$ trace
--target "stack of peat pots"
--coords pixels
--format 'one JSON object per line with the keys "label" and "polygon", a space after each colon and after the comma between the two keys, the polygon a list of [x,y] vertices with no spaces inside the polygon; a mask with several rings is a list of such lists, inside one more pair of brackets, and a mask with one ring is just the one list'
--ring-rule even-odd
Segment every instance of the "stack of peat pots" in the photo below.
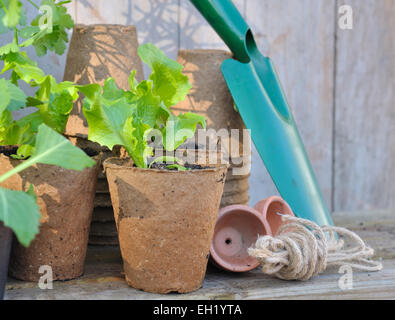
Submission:
{"label": "stack of peat pots", "polygon": [[[128,78],[132,70],[137,70],[136,79],[140,82],[143,78],[143,72],[142,63],[137,53],[138,43],[137,32],[135,26],[107,25],[76,25],[71,39],[64,77],[64,81],[72,81],[81,85],[98,82],[101,86],[108,77],[113,77],[118,87],[125,90],[129,89]],[[89,241],[93,245],[118,245],[118,238],[107,180],[102,166],[97,184]],[[82,99],[78,99],[69,119],[66,130],[66,134],[71,141],[79,147],[84,146],[102,152],[103,156],[103,161],[110,157],[120,157],[120,151],[111,151],[87,140],[88,134],[88,126],[82,111]]]}
{"label": "stack of peat pots", "polygon": [[184,66],[184,72],[188,77],[192,85],[192,90],[186,99],[175,106],[173,109],[175,113],[184,112],[192,112],[200,114],[206,117],[207,121],[207,129],[213,129],[218,131],[222,129],[227,129],[230,135],[232,129],[239,129],[239,150],[231,150],[232,139],[229,134],[229,146],[224,146],[232,156],[229,160],[230,166],[228,170],[223,196],[221,202],[221,208],[235,204],[248,204],[249,198],[249,182],[251,159],[250,144],[245,142],[250,140],[248,137],[244,137],[244,131],[245,127],[239,114],[235,109],[233,100],[221,72],[221,65],[224,60],[232,58],[231,53],[221,50],[180,50],[178,57],[178,62]]}
{"label": "stack of peat pots", "polygon": [[89,244],[94,245],[119,245],[118,238],[111,201],[107,179],[104,172],[100,171],[96,190],[96,194],[94,204],[94,210],[93,214],[89,239]]}

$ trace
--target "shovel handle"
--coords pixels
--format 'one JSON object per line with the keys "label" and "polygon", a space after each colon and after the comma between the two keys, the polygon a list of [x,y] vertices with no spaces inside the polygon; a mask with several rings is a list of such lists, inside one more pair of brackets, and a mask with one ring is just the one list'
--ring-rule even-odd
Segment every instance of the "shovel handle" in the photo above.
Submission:
{"label": "shovel handle", "polygon": [[191,2],[204,17],[224,41],[233,53],[235,58],[240,61],[246,63],[250,61],[250,60],[246,46],[246,38],[249,27],[231,0],[190,0]]}

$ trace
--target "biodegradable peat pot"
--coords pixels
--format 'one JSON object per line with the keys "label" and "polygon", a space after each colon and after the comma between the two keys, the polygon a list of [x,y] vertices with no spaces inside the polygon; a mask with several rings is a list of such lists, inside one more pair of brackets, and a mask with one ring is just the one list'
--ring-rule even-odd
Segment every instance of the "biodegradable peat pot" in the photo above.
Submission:
{"label": "biodegradable peat pot", "polygon": [[259,266],[259,262],[248,254],[248,248],[254,244],[259,236],[272,234],[269,224],[263,219],[261,214],[257,210],[245,205],[231,205],[220,210],[215,228],[214,236],[210,252],[211,256],[211,260],[216,266],[228,271],[237,272],[244,272],[252,270]]}
{"label": "biodegradable peat pot", "polygon": [[277,235],[276,234],[279,228],[284,222],[282,221],[281,216],[277,213],[284,214],[294,216],[294,213],[285,200],[278,196],[272,196],[264,200],[260,201],[253,207],[262,214],[263,219],[267,221],[272,231],[273,235]]}
{"label": "biodegradable peat pot", "polygon": [[133,167],[131,160],[111,158],[103,162],[109,184],[115,219],[117,227],[126,280],[129,285],[137,289],[155,293],[165,293],[174,292],[185,293],[199,289],[202,285],[205,276],[210,247],[226,176],[227,166],[217,166],[210,168],[185,171],[176,171],[152,169],[144,169]]}
{"label": "biodegradable peat pot", "polygon": [[[229,135],[229,145],[221,146],[230,151],[231,147],[238,143],[239,148],[232,151],[233,157],[228,172],[228,176],[225,188],[234,190],[234,193],[245,191],[249,189],[248,180],[249,174],[249,170],[239,170],[235,175],[234,169],[243,166],[247,166],[251,160],[250,158],[251,152],[249,144],[245,143],[242,131],[245,127],[240,115],[234,108],[234,101],[221,71],[221,66],[224,61],[232,58],[232,52],[221,50],[191,49],[193,50],[179,50],[177,61],[184,66],[183,72],[189,78],[192,88],[186,99],[173,106],[172,110],[177,113],[189,111],[202,115],[207,119],[207,129],[214,129],[219,133],[220,130],[226,129],[230,135],[232,129],[237,129],[241,131],[238,137]],[[240,200],[235,197],[227,197],[225,191],[221,207],[233,204],[243,204],[249,201],[244,198]],[[234,180],[245,179],[246,183],[241,186]],[[220,146],[224,141],[219,139],[217,145]]]}
{"label": "biodegradable peat pot", "polygon": [[231,195],[226,195],[224,194],[221,200],[221,208],[227,207],[227,206],[240,204],[241,205],[247,205],[250,199],[248,190],[247,190]]}
{"label": "biodegradable peat pot", "polygon": [[[64,81],[72,81],[78,84],[83,85],[93,83],[99,83],[101,86],[108,77],[113,77],[118,87],[125,90],[129,90],[129,82],[128,80],[131,70],[137,70],[136,79],[140,81],[144,78],[142,63],[137,53],[138,45],[137,31],[135,26],[112,25],[82,25],[80,24],[75,26],[70,43],[65,70]],[[66,135],[87,137],[88,133],[88,126],[82,111],[82,100],[79,99],[72,111],[66,129]]]}
{"label": "biodegradable peat pot", "polygon": [[[84,263],[87,247],[96,184],[100,162],[100,156],[93,158],[98,162],[96,166],[79,171],[67,170],[57,166],[38,164],[27,169],[3,182],[0,186],[15,190],[25,190],[32,184],[37,197],[37,201],[42,215],[41,221],[40,232],[27,249],[14,240],[9,267],[9,274],[18,279],[28,281],[36,281],[40,279],[39,268],[43,265],[48,265],[52,267],[53,275],[53,280],[66,280],[76,278],[83,274]],[[0,175],[17,166],[21,161],[0,155]]]}
{"label": "biodegradable peat pot", "polygon": [[0,221],[0,300],[3,300],[4,296],[6,283],[7,279],[9,259],[10,255],[12,239],[12,230],[4,226],[4,224]]}

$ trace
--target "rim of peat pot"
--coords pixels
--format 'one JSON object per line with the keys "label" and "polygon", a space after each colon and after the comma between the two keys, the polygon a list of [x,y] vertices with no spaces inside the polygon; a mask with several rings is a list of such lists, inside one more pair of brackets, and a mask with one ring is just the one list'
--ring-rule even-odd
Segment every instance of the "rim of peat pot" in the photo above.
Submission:
{"label": "rim of peat pot", "polygon": [[286,214],[291,216],[295,216],[292,210],[288,204],[284,199],[279,196],[272,196],[258,202],[258,203],[253,207],[262,214],[263,218],[268,222],[271,228],[273,235],[275,235],[280,227],[283,223],[281,216],[276,213]]}
{"label": "rim of peat pot", "polygon": [[[200,163],[195,165],[201,166],[203,168],[195,169],[189,169],[185,171],[182,171],[174,169],[170,170],[171,169],[144,168],[141,168],[134,165],[132,158],[125,158],[111,157],[103,161],[103,167],[107,170],[108,168],[122,170],[143,170],[149,172],[165,173],[178,174],[187,174],[193,172],[218,171],[218,169],[229,168],[229,164],[213,164],[205,165]],[[114,161],[119,162],[114,164]]]}
{"label": "rim of peat pot", "polygon": [[246,272],[254,269],[259,266],[259,262],[254,258],[248,255],[248,248],[255,243],[259,235],[272,235],[270,225],[262,217],[258,211],[246,205],[232,205],[222,208],[219,212],[214,234],[213,241],[210,250],[211,258],[215,265],[227,271],[236,272]]}
{"label": "rim of peat pot", "polygon": [[[37,203],[40,208],[41,218],[40,231],[27,249],[16,241],[13,242],[9,267],[9,273],[12,277],[26,281],[36,281],[42,276],[39,272],[40,265],[50,265],[53,270],[53,280],[67,280],[77,278],[83,274],[85,258],[89,234],[89,229],[95,192],[95,188],[101,160],[101,154],[91,157],[97,164],[81,171],[68,170],[54,165],[36,164],[13,176],[2,183],[3,187],[14,190],[25,190],[26,186],[33,184],[37,198]],[[24,160],[17,160],[0,154],[0,173],[8,171]]]}
{"label": "rim of peat pot", "polygon": [[131,287],[154,293],[164,293],[175,292],[184,293],[197,290],[202,286],[206,271],[210,248],[226,176],[227,165],[215,166],[208,168],[184,171],[152,169],[147,169],[132,167],[133,163],[131,159],[109,158],[103,162],[109,184],[123,262],[126,281]]}

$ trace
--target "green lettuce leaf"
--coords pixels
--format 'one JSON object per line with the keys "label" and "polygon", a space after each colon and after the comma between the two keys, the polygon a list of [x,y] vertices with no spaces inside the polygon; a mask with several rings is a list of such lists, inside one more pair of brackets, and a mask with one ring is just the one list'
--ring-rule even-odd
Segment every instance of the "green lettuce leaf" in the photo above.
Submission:
{"label": "green lettuce leaf", "polygon": [[35,149],[31,157],[24,162],[35,163],[39,163],[59,166],[65,168],[65,169],[81,171],[85,168],[94,166],[96,162],[86,155],[82,150],[75,146],[67,139],[44,124],[41,124],[38,129],[38,133],[36,138]]}
{"label": "green lettuce leaf", "polygon": [[154,94],[160,97],[166,107],[170,107],[185,99],[186,96],[191,88],[191,84],[189,82],[188,77],[182,74],[183,66],[177,62],[170,59],[158,48],[150,43],[142,45],[138,48],[138,53],[143,62],[144,62],[151,68],[152,72],[149,79],[153,81]]}
{"label": "green lettuce leaf", "polygon": [[6,145],[5,141],[6,139],[6,133],[7,129],[10,125],[12,122],[12,116],[10,111],[4,110],[6,111],[1,112],[0,115],[0,145]]}
{"label": "green lettuce leaf", "polygon": [[23,245],[27,247],[39,231],[40,220],[41,216],[38,206],[34,197],[31,196],[31,191],[28,193],[0,188],[0,219],[5,225],[13,230],[19,242]]}
{"label": "green lettuce leaf", "polygon": [[[96,142],[111,149],[116,145],[123,145],[138,167],[146,167],[147,165],[145,161],[146,155],[150,153],[150,149],[148,149],[144,134],[151,127],[142,121],[145,115],[141,112],[142,118],[138,118],[136,105],[128,102],[125,96],[125,92],[117,87],[113,79],[109,78],[105,82],[103,89],[98,85],[91,85],[80,89],[81,92],[85,94],[86,98],[84,100],[83,111],[89,126],[89,140]],[[147,122],[151,118],[147,115]]]}
{"label": "green lettuce leaf", "polygon": [[20,47],[15,43],[10,43],[5,45],[1,47],[0,48],[0,56],[14,52],[15,53],[20,51]]}
{"label": "green lettuce leaf", "polygon": [[0,114],[5,110],[6,110],[9,104],[10,104],[11,98],[8,88],[7,81],[4,79],[0,79]]}
{"label": "green lettuce leaf", "polygon": [[5,125],[3,131],[2,135],[0,135],[2,138],[1,144],[6,145],[18,145],[20,146],[14,158],[19,159],[24,159],[31,156],[34,146],[39,126],[43,123],[43,119],[41,115],[39,110],[16,121],[12,121],[11,115],[9,116],[8,121]]}
{"label": "green lettuce leaf", "polygon": [[24,144],[20,146],[17,151],[17,154],[11,155],[12,158],[20,160],[23,160],[31,156],[34,152],[34,145]]}
{"label": "green lettuce leaf", "polygon": [[165,127],[162,129],[163,137],[163,142],[165,149],[169,151],[173,151],[179,147],[185,140],[193,137],[196,131],[197,125],[201,125],[204,130],[206,127],[206,121],[204,116],[199,115],[192,113],[185,113],[178,116],[172,115],[168,120]]}
{"label": "green lettuce leaf", "polygon": [[4,28],[8,28],[10,29],[15,28],[19,24],[24,22],[26,18],[22,3],[18,0],[2,0],[0,3],[0,31],[4,32]]}
{"label": "green lettuce leaf", "polygon": [[92,141],[97,142],[111,149],[116,145],[123,145],[125,142],[122,135],[122,130],[127,120],[132,114],[132,109],[123,96],[121,90],[117,92],[114,88],[115,84],[114,79],[110,78],[105,81],[103,90],[99,85],[90,85],[80,89],[81,92],[85,94],[86,98],[84,99],[83,110],[85,116],[88,122],[89,128],[89,139]]}
{"label": "green lettuce leaf", "polygon": [[4,79],[0,79],[0,114],[5,110],[14,111],[19,109],[25,107],[27,97],[24,92],[8,80]]}
{"label": "green lettuce leaf", "polygon": [[46,6],[50,6],[52,13],[52,26],[48,26],[47,28],[43,29],[39,27],[39,21],[46,13],[38,15],[32,22],[30,27],[25,29],[21,34],[22,37],[28,38],[27,42],[23,43],[22,46],[34,45],[38,57],[46,54],[48,50],[53,51],[60,55],[64,53],[67,47],[68,39],[67,29],[68,31],[74,27],[74,22],[71,16],[67,13],[67,9],[62,5],[66,2],[56,4],[55,0],[43,0],[41,3],[41,7]]}
{"label": "green lettuce leaf", "polygon": [[157,125],[164,123],[168,119],[169,114],[165,108],[163,108],[160,97],[155,95],[153,91],[153,82],[144,80],[136,88],[136,94],[134,98],[130,102],[136,104],[136,112],[134,115],[135,117],[140,119],[142,123],[143,123],[153,128]]}
{"label": "green lettuce leaf", "polygon": [[55,79],[50,75],[45,77],[39,85],[39,89],[36,93],[35,101],[42,101],[42,104],[37,104],[35,105],[39,110],[43,120],[47,125],[54,129],[59,133],[63,133],[65,129],[71,111],[72,111],[74,102],[78,97],[78,91],[73,83],[68,82],[57,84]]}
{"label": "green lettuce leaf", "polygon": [[2,56],[2,60],[4,60],[4,65],[3,70],[0,72],[3,73],[9,70],[13,70],[14,76],[14,84],[16,79],[20,79],[29,84],[33,80],[38,83],[40,83],[45,80],[46,75],[37,65],[37,63],[33,61],[29,58],[25,52],[12,52]]}

